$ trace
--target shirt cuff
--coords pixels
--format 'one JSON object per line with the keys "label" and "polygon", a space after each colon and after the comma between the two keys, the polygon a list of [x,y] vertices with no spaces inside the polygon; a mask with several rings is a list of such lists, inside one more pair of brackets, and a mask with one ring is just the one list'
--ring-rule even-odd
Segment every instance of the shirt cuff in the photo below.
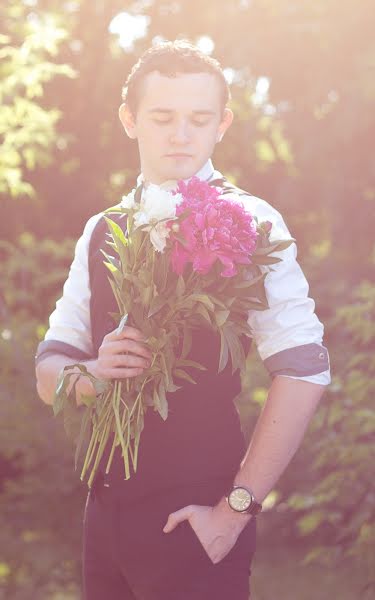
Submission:
{"label": "shirt cuff", "polygon": [[264,359],[264,364],[272,378],[278,375],[288,376],[300,379],[318,375],[330,370],[329,357],[327,348],[317,343],[309,343],[285,349]]}
{"label": "shirt cuff", "polygon": [[311,383],[322,385],[328,385],[331,383],[331,379],[330,370],[328,370],[321,373],[320,373],[316,375],[301,377],[296,377],[288,375],[282,375],[280,376],[303,381],[305,381]]}
{"label": "shirt cuff", "polygon": [[48,356],[59,354],[65,355],[70,358],[80,360],[88,360],[93,358],[93,357],[79,349],[69,344],[55,340],[45,340],[40,342],[38,346],[35,358],[35,364],[38,365],[42,360]]}

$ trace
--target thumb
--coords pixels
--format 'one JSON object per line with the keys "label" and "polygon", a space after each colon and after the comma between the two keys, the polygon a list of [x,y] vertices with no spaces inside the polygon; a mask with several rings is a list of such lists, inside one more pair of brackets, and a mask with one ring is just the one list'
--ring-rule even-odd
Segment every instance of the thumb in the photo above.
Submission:
{"label": "thumb", "polygon": [[193,511],[193,506],[189,505],[169,514],[167,521],[163,529],[163,532],[168,533],[172,531],[179,523],[189,518]]}

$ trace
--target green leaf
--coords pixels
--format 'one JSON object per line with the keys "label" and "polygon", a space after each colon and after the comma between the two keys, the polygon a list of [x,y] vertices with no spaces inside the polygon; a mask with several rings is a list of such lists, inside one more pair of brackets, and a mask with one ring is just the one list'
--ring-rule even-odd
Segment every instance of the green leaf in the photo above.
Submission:
{"label": "green leaf", "polygon": [[245,363],[245,356],[242,344],[241,344],[240,340],[233,327],[228,326],[224,328],[223,333],[225,337],[231,357],[232,365],[232,373],[237,369],[242,369]]}
{"label": "green leaf", "polygon": [[111,263],[106,261],[104,261],[104,264],[110,271],[112,273],[118,272],[118,268],[116,267]]}
{"label": "green leaf", "polygon": [[262,274],[251,279],[245,280],[235,284],[234,289],[235,290],[252,287],[260,282],[264,281],[267,275],[267,273],[262,273]]}
{"label": "green leaf", "polygon": [[159,401],[160,405],[159,409],[159,413],[164,421],[167,419],[168,415],[168,404],[164,385],[160,382],[159,389]]}
{"label": "green leaf", "polygon": [[118,271],[120,274],[121,270],[121,265],[118,259],[112,256],[107,253],[102,249],[101,248],[101,252],[107,260],[107,261],[111,266],[111,273]]}
{"label": "green leaf", "polygon": [[276,251],[281,251],[286,249],[291,245],[294,243],[296,243],[296,239],[295,238],[291,238],[288,240],[284,240],[274,241],[272,245],[277,247],[271,251],[273,252]]}
{"label": "green leaf", "polygon": [[150,307],[148,314],[148,318],[152,317],[153,316],[158,312],[167,304],[164,298],[165,297],[159,296],[161,295],[158,295],[154,296],[151,302]]}
{"label": "green leaf", "polygon": [[297,241],[293,238],[291,238],[287,240],[276,240],[274,241],[269,245],[263,248],[257,248],[255,252],[255,254],[260,255],[266,255],[270,254],[274,252],[278,252],[286,249],[293,243]]}
{"label": "green leaf", "polygon": [[140,303],[143,310],[143,307],[147,308],[151,304],[152,300],[152,294],[153,292],[152,285],[143,285],[139,291],[139,295]]}
{"label": "green leaf", "polygon": [[160,384],[158,389],[156,385],[153,391],[153,403],[155,408],[162,418],[166,420],[168,413],[168,404],[166,398],[164,386]]}
{"label": "green leaf", "polygon": [[173,376],[178,378],[183,379],[193,384],[196,384],[196,382],[187,372],[182,369],[174,369],[173,374]]}
{"label": "green leaf", "polygon": [[182,297],[184,293],[186,288],[184,279],[183,278],[180,274],[178,277],[176,288],[176,294],[178,298],[181,298]]}
{"label": "green leaf", "polygon": [[182,388],[180,387],[182,386],[178,386],[173,383],[173,381],[171,381],[168,388],[167,387],[167,392],[174,392]]}
{"label": "green leaf", "polygon": [[244,309],[249,310],[257,310],[262,311],[268,309],[269,307],[268,303],[252,301],[252,300],[245,299],[243,303],[243,305]]}
{"label": "green leaf", "polygon": [[68,400],[64,405],[63,418],[64,428],[68,438],[73,442],[75,442],[78,436],[79,432],[81,417],[81,411],[78,407],[76,403],[76,383],[74,383],[73,387],[69,395]]}
{"label": "green leaf", "polygon": [[127,246],[128,245],[128,241],[123,231],[119,225],[116,222],[105,216],[104,218],[107,223],[108,226],[112,235],[114,241],[118,250],[120,250],[122,245],[123,246]]}
{"label": "green leaf", "polygon": [[57,379],[56,394],[57,395],[59,395],[64,392],[67,384],[67,380],[65,370],[65,366],[60,372]]}
{"label": "green leaf", "polygon": [[166,387],[168,387],[170,383],[171,377],[171,370],[170,372],[171,365],[167,363],[166,358],[163,352],[161,352],[160,355],[160,360],[166,384]]}
{"label": "green leaf", "polygon": [[192,343],[192,332],[189,326],[185,325],[184,324],[183,333],[183,343],[181,353],[181,357],[184,358],[188,355],[191,349]]}
{"label": "green leaf", "polygon": [[110,275],[108,279],[109,282],[118,306],[120,314],[124,314],[130,312],[130,308],[126,307],[124,304],[123,300],[125,295],[119,290],[116,284],[116,283]]}
{"label": "green leaf", "polygon": [[[212,310],[216,307],[212,307],[212,302],[218,306],[219,307],[225,310],[227,307],[223,299],[220,299],[216,296],[210,292],[209,297],[207,296],[203,296],[209,300],[210,304],[209,308]],[[196,294],[191,295],[195,298],[198,295]],[[229,278],[228,280],[228,285],[229,283]]]}
{"label": "green leaf", "polygon": [[198,305],[195,310],[196,313],[200,315],[211,325],[212,322],[211,317],[206,307],[202,304],[198,304]]}
{"label": "green leaf", "polygon": [[210,297],[206,294],[193,293],[195,294],[191,294],[190,299],[197,302],[201,302],[203,304],[209,309],[213,311],[215,308],[213,302]]}
{"label": "green leaf", "polygon": [[222,330],[220,330],[221,345],[220,350],[220,354],[218,371],[219,373],[224,369],[227,364],[229,356],[229,351],[227,341]]}
{"label": "green leaf", "polygon": [[77,377],[76,367],[81,367],[82,365],[66,365],[60,372],[58,376],[54,399],[53,404],[53,412],[55,417],[64,409],[65,405],[68,401],[68,397],[67,388],[69,387],[71,378],[73,377]]}
{"label": "green leaf", "polygon": [[154,258],[154,282],[160,294],[164,292],[167,281],[169,265],[166,257],[166,253],[155,253]]}
{"label": "green leaf", "polygon": [[[125,237],[121,229],[117,224],[106,218],[107,224],[111,223],[118,228],[114,231],[112,231],[112,237],[114,242],[107,241],[107,244],[115,250],[119,256],[120,261],[116,258],[106,253],[102,248],[101,251],[106,258],[108,262],[113,266],[111,268],[107,265],[111,272],[115,272],[116,269],[120,274],[124,265],[126,265],[129,259],[128,246],[128,241]],[[121,280],[119,279],[117,284],[121,285]],[[118,231],[121,232],[121,236],[119,237]]]}
{"label": "green leaf", "polygon": [[228,318],[230,314],[230,311],[228,310],[218,310],[216,311],[215,312],[215,316],[216,322],[218,327],[222,327],[224,325]]}
{"label": "green leaf", "polygon": [[89,439],[88,440],[89,436],[87,436],[87,431],[89,428],[91,413],[89,410],[85,410],[83,413],[80,430],[79,435],[77,439],[76,446],[75,456],[74,458],[75,470],[77,470],[78,462],[82,447],[85,441],[87,442],[86,447],[87,447]]}
{"label": "green leaf", "polygon": [[269,256],[260,256],[256,254],[251,255],[251,260],[254,264],[263,265],[275,264],[281,262],[282,260],[281,258]]}
{"label": "green leaf", "polygon": [[53,402],[53,412],[54,416],[56,416],[61,413],[64,407],[64,403],[67,397],[65,393],[64,394],[65,390],[63,391],[61,390],[58,395],[56,393]]}
{"label": "green leaf", "polygon": [[203,365],[195,361],[191,360],[183,359],[179,359],[177,362],[178,367],[192,367],[202,371],[207,370],[207,368]]}
{"label": "green leaf", "polygon": [[82,404],[89,408],[93,406],[94,405],[96,400],[96,396],[91,395],[81,394],[80,397]]}

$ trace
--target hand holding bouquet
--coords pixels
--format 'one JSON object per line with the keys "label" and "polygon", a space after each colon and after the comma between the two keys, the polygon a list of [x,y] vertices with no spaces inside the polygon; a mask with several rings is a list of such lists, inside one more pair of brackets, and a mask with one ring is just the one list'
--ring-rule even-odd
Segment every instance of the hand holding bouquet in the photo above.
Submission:
{"label": "hand holding bouquet", "polygon": [[84,398],[84,412],[79,414],[80,426],[76,440],[76,467],[88,430],[91,430],[80,479],[90,472],[87,485],[91,486],[110,433],[114,435],[106,472],[110,469],[115,448],[120,444],[126,480],[137,467],[137,458],[145,411],[152,408],[165,420],[168,416],[167,394],[176,391],[184,381],[195,383],[187,369],[203,369],[202,365],[189,360],[192,332],[195,327],[207,326],[220,335],[221,345],[218,372],[222,371],[230,358],[233,371],[244,366],[245,358],[240,336],[252,337],[247,319],[250,310],[264,310],[268,308],[264,282],[271,265],[282,260],[270,254],[288,247],[294,239],[270,242],[271,222],[260,223],[248,212],[240,201],[224,198],[221,189],[193,177],[188,183],[179,182],[176,192],[170,192],[149,184],[138,204],[133,190],[118,207],[109,211],[126,219],[126,231],[115,221],[105,216],[111,236],[108,251],[103,251],[112,289],[119,308],[117,317],[120,329],[127,322],[144,333],[152,353],[151,366],[140,376],[125,380],[99,381],[81,365],[65,366],[58,383],[54,405],[55,415],[63,411],[67,426],[78,409],[75,397],[75,382],[70,390],[71,378],[76,379],[78,370],[92,381],[96,395]]}

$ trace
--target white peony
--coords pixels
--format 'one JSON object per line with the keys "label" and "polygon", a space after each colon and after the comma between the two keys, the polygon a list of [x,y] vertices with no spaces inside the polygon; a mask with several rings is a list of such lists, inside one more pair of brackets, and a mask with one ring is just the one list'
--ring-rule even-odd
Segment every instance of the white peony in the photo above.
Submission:
{"label": "white peony", "polygon": [[176,215],[176,207],[182,200],[182,196],[179,194],[174,194],[169,191],[161,189],[160,186],[151,183],[144,192],[142,199],[142,211],[147,214],[150,222],[155,222],[167,219],[173,219]]}
{"label": "white peony", "polygon": [[148,215],[144,212],[142,211],[138,211],[138,212],[134,214],[134,223],[136,228],[141,226],[149,224],[149,220]]}
{"label": "white peony", "polygon": [[169,229],[166,224],[167,221],[176,219],[176,208],[183,199],[182,194],[175,194],[170,191],[163,189],[159,186],[154,184],[149,184],[142,194],[142,199],[138,210],[134,215],[134,224],[136,228],[143,226],[144,230],[150,233],[150,240],[156,251],[163,252],[166,246],[166,241],[169,236]]}
{"label": "white peony", "polygon": [[151,225],[150,232],[150,240],[156,251],[163,252],[166,246],[166,241],[169,237],[169,230],[167,227],[165,222],[159,222],[152,226]]}
{"label": "white peony", "polygon": [[135,190],[132,190],[128,195],[124,195],[121,201],[120,206],[127,209],[131,209],[135,207]]}

